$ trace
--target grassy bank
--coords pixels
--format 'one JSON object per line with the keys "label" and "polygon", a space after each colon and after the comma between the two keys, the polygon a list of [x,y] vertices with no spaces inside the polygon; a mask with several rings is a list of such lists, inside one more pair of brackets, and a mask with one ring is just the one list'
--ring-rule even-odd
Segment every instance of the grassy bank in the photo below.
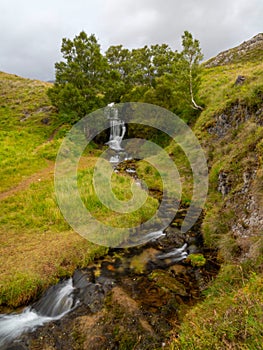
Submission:
{"label": "grassy bank", "polygon": [[[1,99],[0,104],[0,113],[1,125],[0,136],[1,160],[0,175],[1,179],[0,192],[0,307],[16,307],[25,304],[39,296],[48,285],[55,283],[61,278],[71,275],[75,268],[85,266],[95,257],[106,253],[108,248],[91,243],[73,231],[63,217],[57,204],[54,189],[54,162],[58,148],[65,133],[70,127],[58,118],[56,111],[50,106],[46,94],[47,88],[51,85],[46,83],[24,79],[0,72]],[[135,214],[117,215],[101,206],[92,185],[92,179],[93,169],[96,162],[96,157],[83,157],[79,166],[78,177],[82,199],[88,209],[100,221],[111,225],[124,222],[128,225],[136,225],[146,220],[156,209],[157,201],[149,198],[144,207]],[[128,200],[131,196],[131,185],[132,181],[129,177],[113,174],[113,184],[115,195],[121,200]],[[98,151],[94,150],[93,155]]]}
{"label": "grassy bank", "polygon": [[[263,197],[262,179],[263,135],[263,116],[262,112],[263,88],[263,66],[261,61],[253,60],[253,62],[241,62],[205,69],[203,73],[200,97],[205,103],[206,107],[195,124],[194,129],[206,153],[209,167],[209,190],[202,229],[206,245],[218,250],[218,257],[222,264],[219,275],[203,293],[204,300],[186,313],[181,314],[182,323],[178,335],[170,345],[170,349],[261,349],[263,340],[262,324],[263,320],[262,306],[263,302],[263,277],[262,273],[263,261],[262,257],[263,249],[262,213]],[[243,84],[235,84],[238,75],[244,76]]]}
{"label": "grassy bank", "polygon": [[[221,263],[221,269],[218,275],[203,291],[203,299],[192,308],[179,310],[181,326],[174,331],[175,337],[168,347],[175,349],[260,349],[263,339],[262,325],[263,319],[262,307],[263,303],[263,230],[262,226],[263,218],[263,172],[262,168],[263,154],[263,63],[254,59],[250,62],[242,61],[231,64],[204,69],[199,99],[204,103],[205,107],[193,128],[205,152],[209,169],[209,191],[205,208],[202,229],[205,245],[218,251],[218,259]],[[104,254],[107,249],[89,242],[74,232],[65,221],[57,205],[53,184],[54,159],[62,138],[69,126],[59,121],[57,114],[49,104],[45,94],[48,84],[23,79],[0,72],[1,87],[6,92],[1,96],[0,116],[3,121],[0,137],[1,156],[0,233],[1,246],[0,250],[0,304],[14,307],[24,304],[38,296],[46,287],[61,278],[70,275],[75,268],[84,266],[96,256]],[[136,225],[146,220],[156,209],[157,201],[150,197],[140,211],[122,216],[110,211],[100,203],[91,183],[96,157],[86,156],[80,165],[78,176],[81,196],[87,208],[99,220],[110,225]],[[182,198],[184,205],[191,201],[193,179],[188,160],[175,144],[171,144],[166,148],[179,169],[180,177],[183,185]],[[122,174],[112,174],[113,192],[121,200],[129,200],[132,196],[131,187],[132,179]],[[162,191],[162,185],[160,177],[149,163],[140,161],[137,170],[151,189]],[[235,83],[239,75],[244,77],[241,83]]]}

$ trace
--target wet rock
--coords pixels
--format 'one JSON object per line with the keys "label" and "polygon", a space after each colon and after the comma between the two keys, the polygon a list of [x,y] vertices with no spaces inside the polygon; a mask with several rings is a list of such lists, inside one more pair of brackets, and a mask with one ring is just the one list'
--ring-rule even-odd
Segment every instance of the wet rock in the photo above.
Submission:
{"label": "wet rock", "polygon": [[190,244],[192,245],[188,246],[187,250],[189,254],[195,254],[200,253],[200,248],[195,245],[196,244]]}
{"label": "wet rock", "polygon": [[149,262],[155,262],[159,251],[153,248],[149,248],[145,250],[141,253],[142,254],[136,255],[131,259],[130,266],[130,268],[135,272],[139,274],[141,274],[147,271],[149,266]]}
{"label": "wet rock", "polygon": [[186,240],[185,234],[181,232],[178,228],[171,226],[170,226],[165,230],[166,234],[166,239],[163,239],[161,243],[163,248],[176,247],[181,247],[185,242],[185,238]]}
{"label": "wet rock", "polygon": [[74,297],[73,290],[72,281],[70,278],[69,280],[61,281],[56,285],[50,287],[38,301],[32,305],[32,309],[36,311],[39,315],[51,317],[56,317],[65,313],[69,312],[73,307],[76,301]]}
{"label": "wet rock", "polygon": [[[53,322],[40,328],[24,337],[24,342],[30,350],[40,349],[47,350],[59,349],[63,350],[74,349],[104,350],[129,349],[148,349],[161,348],[163,342],[169,340],[171,330],[178,322],[178,312],[185,304],[192,305],[199,296],[200,287],[205,287],[206,280],[199,269],[186,262],[179,264],[172,261],[171,257],[178,252],[182,253],[197,252],[201,219],[196,224],[191,231],[186,234],[171,226],[165,230],[165,234],[156,240],[143,245],[126,249],[116,249],[110,250],[107,256],[94,262],[91,266],[85,269],[75,271],[72,279],[74,288],[74,298],[79,300],[79,304],[67,315],[63,319]],[[176,219],[179,225],[185,219],[187,208],[179,208]],[[161,259],[159,258],[168,254],[168,258]]]}
{"label": "wet rock", "polygon": [[183,276],[187,274],[188,267],[187,267],[183,265],[177,264],[172,266],[171,265],[168,270],[170,274],[172,274],[174,277]]}
{"label": "wet rock", "polygon": [[94,269],[90,269],[88,270],[76,270],[73,275],[73,286],[77,289],[81,289],[87,287],[91,281],[92,282],[95,283]]}
{"label": "wet rock", "polygon": [[73,284],[75,288],[75,295],[78,300],[85,305],[88,306],[93,313],[98,312],[103,307],[105,297],[109,290],[113,287],[114,283],[113,279],[106,278],[106,277],[99,279],[95,282],[95,278],[93,270],[76,270],[73,276]]}
{"label": "wet rock", "polygon": [[78,296],[83,303],[87,306],[89,306],[90,310],[93,312],[98,312],[102,307],[105,295],[104,292],[103,287],[99,284],[94,284],[90,282],[88,286],[84,289],[81,289],[79,293],[78,292]]}
{"label": "wet rock", "polygon": [[169,274],[169,272],[162,270],[155,270],[149,275],[149,279],[153,281],[160,287],[168,290],[172,292],[181,296],[188,296],[188,293],[184,285],[181,283],[175,278]]}
{"label": "wet rock", "polygon": [[161,252],[163,253],[158,254],[157,258],[160,260],[170,259],[172,263],[178,262],[181,261],[186,258],[188,254],[186,250],[187,246],[187,243],[184,243],[182,247],[178,248],[173,248],[173,249],[166,252]]}
{"label": "wet rock", "polygon": [[238,76],[235,82],[235,85],[242,85],[245,81],[245,77],[242,75],[238,75]]}

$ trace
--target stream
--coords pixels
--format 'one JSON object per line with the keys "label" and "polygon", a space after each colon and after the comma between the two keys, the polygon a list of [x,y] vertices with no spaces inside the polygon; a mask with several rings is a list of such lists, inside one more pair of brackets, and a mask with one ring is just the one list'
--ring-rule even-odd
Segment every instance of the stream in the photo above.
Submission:
{"label": "stream", "polygon": [[[179,235],[176,229],[186,214],[186,209],[181,208],[169,228],[162,232],[149,232],[149,243],[140,246],[124,249],[113,249],[109,251],[108,255],[95,261],[85,269],[76,270],[72,277],[49,288],[39,300],[19,313],[0,315],[0,349],[92,349],[162,349],[173,337],[173,331],[179,323],[179,310],[192,305],[201,297],[201,293],[211,278],[217,273],[218,267],[213,252],[203,249],[200,228],[201,219],[187,234]],[[189,253],[203,253],[207,260],[205,266],[199,267],[193,267],[188,258]]]}
{"label": "stream", "polygon": [[23,312],[15,314],[4,315],[0,315],[0,349],[4,348],[14,339],[20,336],[22,333],[33,330],[37,327],[51,321],[59,319],[75,307],[76,301],[74,301],[73,292],[74,288],[72,282],[72,277],[66,281],[64,281],[55,286],[51,287],[35,306],[26,307]]}
{"label": "stream", "polygon": [[[47,290],[40,299],[20,312],[0,315],[0,350],[7,350],[43,350],[66,349],[110,350],[127,349],[149,350],[166,348],[176,338],[181,319],[186,310],[202,298],[202,292],[219,270],[215,252],[204,248],[200,227],[202,220],[202,214],[191,229],[183,234],[180,229],[189,208],[180,207],[170,225],[165,229],[152,232],[143,232],[145,243],[127,248],[112,248],[105,257],[96,260],[84,269],[77,269],[71,278],[61,281]],[[109,160],[117,171],[123,171],[141,185],[136,173],[136,161],[131,160],[121,145],[126,129],[124,122],[120,120],[114,107],[110,106],[107,117],[110,121],[110,139],[107,143],[113,152]],[[194,265],[188,255],[202,253],[204,264]],[[166,205],[163,215],[174,209],[173,200]],[[162,198],[162,193],[151,193],[158,199]]]}

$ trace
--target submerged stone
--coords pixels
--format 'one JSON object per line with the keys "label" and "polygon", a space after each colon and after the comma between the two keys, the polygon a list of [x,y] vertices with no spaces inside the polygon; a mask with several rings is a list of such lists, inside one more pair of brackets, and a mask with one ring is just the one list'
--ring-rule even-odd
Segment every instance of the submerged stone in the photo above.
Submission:
{"label": "submerged stone", "polygon": [[169,272],[162,270],[155,270],[149,275],[149,279],[153,281],[160,287],[170,291],[181,296],[188,296],[188,293],[185,286],[174,277],[169,274]]}

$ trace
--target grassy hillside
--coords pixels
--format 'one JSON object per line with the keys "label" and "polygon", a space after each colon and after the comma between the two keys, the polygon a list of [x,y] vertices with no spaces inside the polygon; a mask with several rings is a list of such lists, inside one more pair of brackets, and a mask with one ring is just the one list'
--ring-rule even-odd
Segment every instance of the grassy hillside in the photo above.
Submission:
{"label": "grassy hillside", "polygon": [[[262,165],[263,153],[263,91],[262,34],[240,46],[227,51],[208,61],[204,66],[201,89],[198,98],[204,103],[205,107],[193,128],[206,154],[209,168],[209,192],[205,208],[202,230],[206,246],[217,250],[221,268],[219,274],[203,292],[203,300],[190,310],[182,309],[180,313],[181,327],[175,330],[176,335],[168,349],[261,349],[263,341],[263,173]],[[78,266],[84,266],[97,255],[105,253],[106,249],[90,243],[79,236],[66,223],[57,207],[53,184],[53,170],[56,153],[62,138],[70,126],[61,123],[55,111],[49,104],[45,93],[49,84],[0,73],[0,118],[1,122],[0,139],[1,158],[0,225],[0,306],[19,306],[36,297],[46,286],[71,273]],[[177,146],[171,144],[167,149],[177,162],[184,179],[183,199],[187,204],[191,197],[192,179],[187,160],[178,150]],[[97,157],[83,157],[79,172],[80,185],[90,183],[92,170]],[[114,179],[119,197],[129,196],[130,178],[115,175]],[[159,183],[151,167],[141,161],[137,171],[150,179],[150,186],[158,189]],[[133,222],[145,220],[156,207],[156,201],[152,199],[137,217],[126,218]],[[92,199],[86,203],[96,208],[97,197],[83,185],[81,194]],[[111,222],[120,220],[103,209],[96,212],[99,218]]]}
{"label": "grassy hillside", "polygon": [[[44,82],[29,80],[0,72],[0,119],[1,123],[0,136],[0,155],[1,159],[0,176],[1,180],[0,191],[0,308],[6,306],[19,306],[38,296],[48,285],[56,282],[59,278],[71,275],[75,268],[84,266],[97,255],[106,253],[106,248],[91,244],[72,230],[62,216],[56,202],[53,180],[55,159],[58,148],[63,137],[70,126],[61,123],[54,108],[50,105],[46,95],[49,84]],[[92,170],[96,161],[96,157],[83,157],[79,169],[79,183],[83,199],[87,206],[100,221],[107,222],[118,222],[119,218],[102,208],[98,210],[96,194],[91,190]],[[124,220],[132,225],[145,220],[156,207],[158,201],[149,199],[141,210],[136,215],[127,215]],[[114,182],[116,189],[116,195],[123,199],[131,194],[130,189],[131,181],[128,177],[118,176],[114,174]]]}
{"label": "grassy hillside", "polygon": [[0,208],[0,251],[0,301],[0,305],[19,306],[39,294],[48,284],[53,283],[61,276],[70,272],[82,259],[84,264],[89,258],[87,252],[95,253],[100,251],[71,231],[62,218],[56,204],[53,192],[53,180],[54,156],[57,148],[54,136],[59,125],[55,111],[49,104],[46,93],[49,84],[43,82],[28,80],[0,72],[0,115],[1,125],[0,138],[1,160],[0,175],[1,179]]}
{"label": "grassy hillside", "polygon": [[[196,122],[194,129],[202,144],[207,156],[210,173],[209,190],[202,229],[206,245],[218,249],[218,257],[223,262],[218,276],[208,289],[204,291],[204,301],[182,316],[182,325],[178,338],[171,344],[171,349],[261,349],[263,341],[263,273],[263,186],[263,170],[262,166],[263,154],[263,71],[262,56],[263,48],[261,40],[261,46],[241,54],[232,54],[240,52],[240,48],[234,49],[224,55],[225,59],[223,63],[217,59],[211,60],[208,68],[204,69],[200,96],[207,106]],[[237,81],[238,76],[243,76],[242,81]]]}

